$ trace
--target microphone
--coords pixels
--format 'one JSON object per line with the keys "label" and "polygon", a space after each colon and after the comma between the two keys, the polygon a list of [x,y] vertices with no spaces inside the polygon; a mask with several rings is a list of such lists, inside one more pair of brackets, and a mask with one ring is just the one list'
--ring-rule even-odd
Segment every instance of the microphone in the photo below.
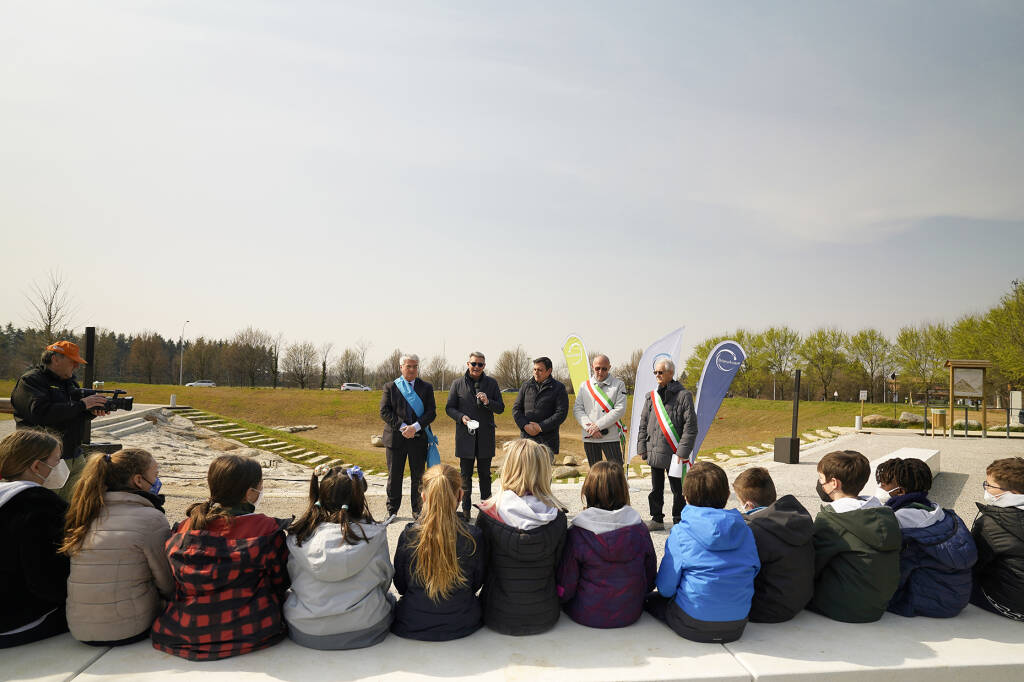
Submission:
{"label": "microphone", "polygon": [[476,395],[480,392],[479,381],[474,381],[474,396],[476,396],[476,403],[478,406],[482,406],[482,400]]}

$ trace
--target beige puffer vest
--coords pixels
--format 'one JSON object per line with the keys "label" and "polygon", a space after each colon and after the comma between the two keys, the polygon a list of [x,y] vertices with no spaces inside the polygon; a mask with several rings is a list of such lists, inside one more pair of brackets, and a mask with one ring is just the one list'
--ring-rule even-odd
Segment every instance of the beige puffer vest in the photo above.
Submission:
{"label": "beige puffer vest", "polygon": [[71,569],[68,582],[67,618],[71,633],[78,641],[114,641],[129,638],[148,630],[162,607],[161,595],[166,598],[173,594],[174,586],[164,546],[170,534],[169,524],[164,514],[143,496],[128,492],[109,492],[104,495],[104,507],[86,535],[80,550],[71,557]]}

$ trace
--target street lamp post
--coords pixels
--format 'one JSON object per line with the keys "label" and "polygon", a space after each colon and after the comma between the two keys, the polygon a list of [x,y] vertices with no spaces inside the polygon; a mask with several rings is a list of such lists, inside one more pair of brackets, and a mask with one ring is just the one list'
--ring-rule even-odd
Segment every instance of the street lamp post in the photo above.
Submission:
{"label": "street lamp post", "polygon": [[183,385],[183,354],[184,350],[183,345],[183,336],[185,327],[189,322],[189,320],[186,320],[183,325],[179,339],[180,352],[179,367],[179,385]]}

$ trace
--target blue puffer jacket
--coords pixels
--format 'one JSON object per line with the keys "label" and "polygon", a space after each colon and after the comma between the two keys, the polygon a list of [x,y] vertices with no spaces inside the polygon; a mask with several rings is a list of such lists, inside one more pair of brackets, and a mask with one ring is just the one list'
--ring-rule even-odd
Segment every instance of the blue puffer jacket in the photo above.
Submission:
{"label": "blue puffer jacket", "polygon": [[727,510],[688,505],[683,508],[680,522],[673,527],[666,543],[664,557],[657,576],[657,589],[662,596],[674,598],[676,603],[687,615],[696,620],[717,622],[747,619],[754,590],[754,579],[760,568],[755,540],[741,513],[734,509]]}
{"label": "blue puffer jacket", "polygon": [[888,505],[897,507],[896,515],[901,527],[903,541],[900,557],[900,584],[889,604],[888,611],[907,617],[918,615],[937,618],[945,618],[957,616],[969,601],[972,584],[972,567],[978,558],[974,539],[962,520],[954,512],[927,501],[923,504],[901,505],[902,499],[912,497],[908,495],[893,498]]}

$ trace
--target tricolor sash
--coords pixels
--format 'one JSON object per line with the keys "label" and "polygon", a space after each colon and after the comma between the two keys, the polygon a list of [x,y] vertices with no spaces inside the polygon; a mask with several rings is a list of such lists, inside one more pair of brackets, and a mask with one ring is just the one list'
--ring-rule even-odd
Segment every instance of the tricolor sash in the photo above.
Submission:
{"label": "tricolor sash", "polygon": [[[612,402],[598,384],[594,383],[592,379],[588,379],[584,384],[595,402],[602,408],[605,413],[612,413]],[[620,444],[625,448],[625,433],[628,431],[620,419],[616,423],[619,434]]]}
{"label": "tricolor sash", "polygon": [[677,453],[679,445],[679,433],[668,414],[663,401],[657,390],[652,390],[650,395],[653,407],[661,430],[673,453],[672,461],[668,471],[668,475],[675,478],[682,478],[693,462],[681,460]]}
{"label": "tricolor sash", "polygon": [[[393,381],[418,417],[422,416],[424,410],[424,406],[422,400],[414,390],[413,383],[409,382],[402,377],[398,377]],[[440,455],[437,447],[438,439],[432,432],[429,426],[424,426],[423,430],[426,436],[428,444],[427,462],[426,463],[428,468],[440,463]]]}

